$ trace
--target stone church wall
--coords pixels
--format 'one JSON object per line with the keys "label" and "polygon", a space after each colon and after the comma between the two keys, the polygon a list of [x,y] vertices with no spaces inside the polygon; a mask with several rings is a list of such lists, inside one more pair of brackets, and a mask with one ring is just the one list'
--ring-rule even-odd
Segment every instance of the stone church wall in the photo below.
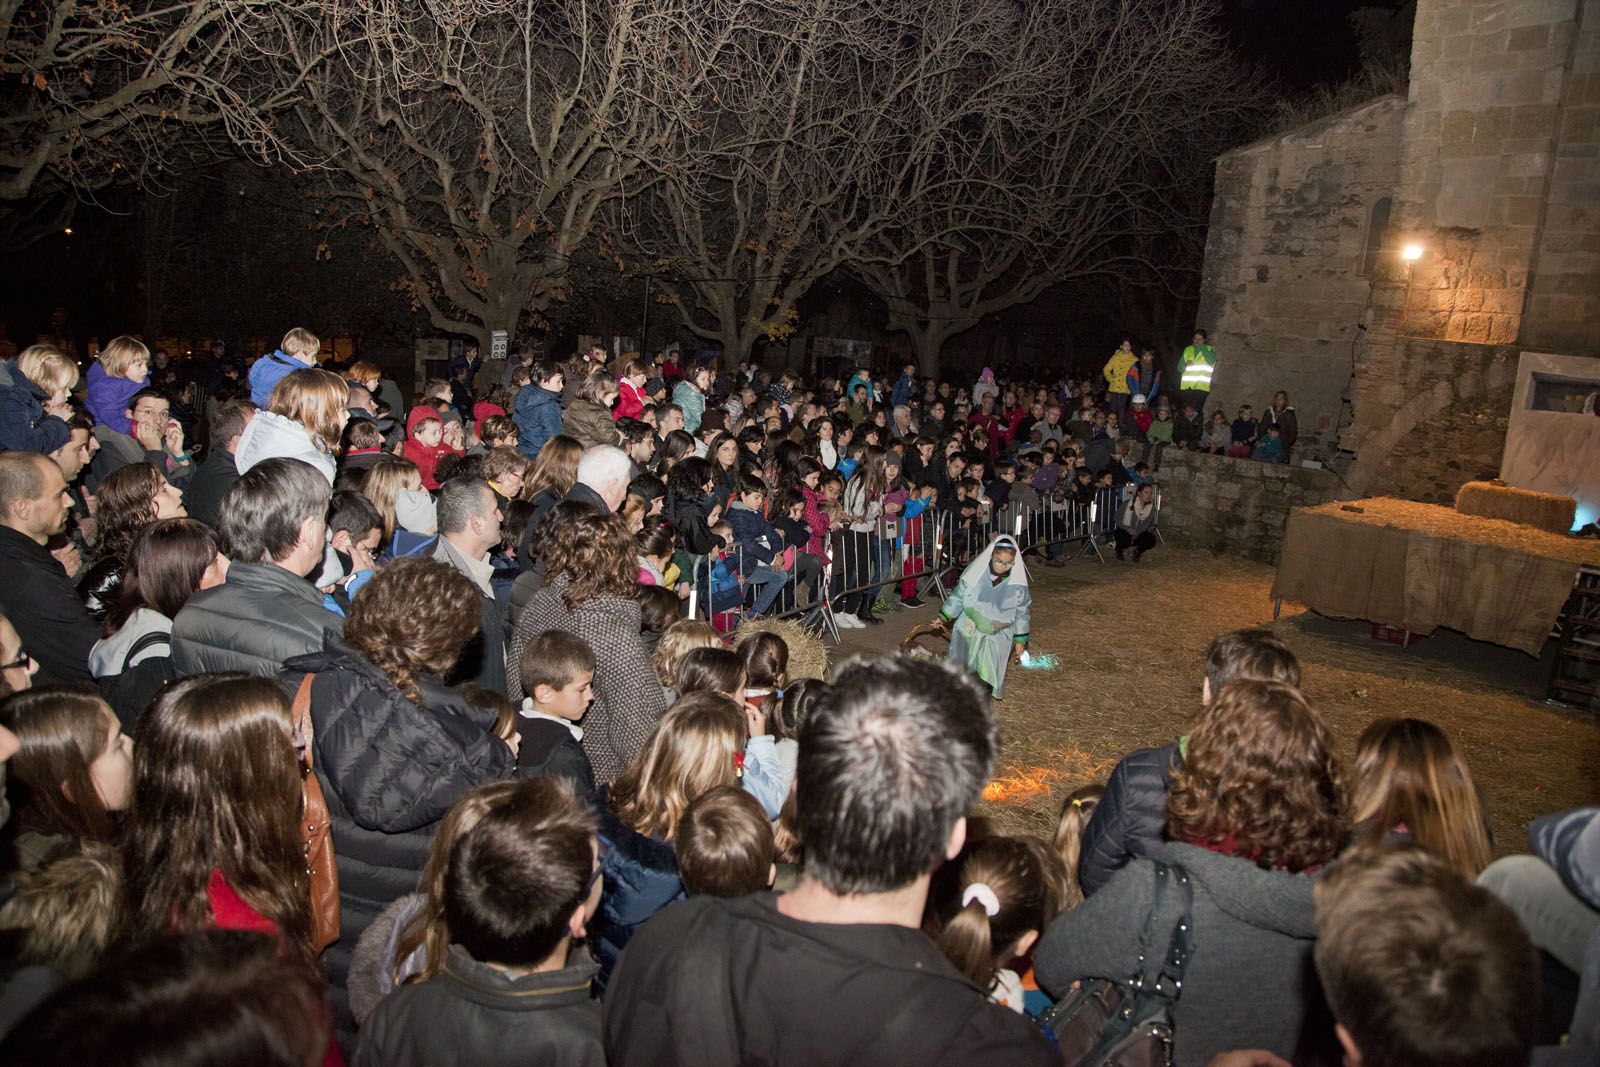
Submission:
{"label": "stone church wall", "polygon": [[1279,388],[1287,390],[1298,414],[1302,455],[1331,452],[1343,398],[1352,376],[1353,347],[1368,299],[1368,242],[1384,242],[1373,230],[1373,209],[1392,196],[1398,173],[1399,138],[1405,101],[1391,95],[1296,130],[1230,152],[1219,159],[1199,316],[1219,354],[1212,399],[1232,418],[1239,404],[1252,403],[1259,415]]}

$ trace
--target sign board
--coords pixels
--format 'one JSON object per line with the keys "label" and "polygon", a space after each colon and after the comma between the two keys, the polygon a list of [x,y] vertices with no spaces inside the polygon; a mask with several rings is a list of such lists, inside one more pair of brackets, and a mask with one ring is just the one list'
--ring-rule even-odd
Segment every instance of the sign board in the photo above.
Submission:
{"label": "sign board", "polygon": [[491,350],[488,357],[492,360],[504,361],[507,357],[508,349],[508,331],[502,330],[493,330],[491,334]]}

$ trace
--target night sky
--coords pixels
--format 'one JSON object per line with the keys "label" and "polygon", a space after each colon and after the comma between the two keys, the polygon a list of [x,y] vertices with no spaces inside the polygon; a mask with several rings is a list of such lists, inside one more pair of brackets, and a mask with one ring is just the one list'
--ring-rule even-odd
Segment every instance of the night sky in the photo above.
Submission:
{"label": "night sky", "polygon": [[1398,0],[1222,0],[1223,23],[1230,37],[1247,59],[1268,68],[1295,89],[1336,83],[1353,74],[1359,63],[1356,37],[1349,22],[1349,14],[1362,7],[1396,8]]}

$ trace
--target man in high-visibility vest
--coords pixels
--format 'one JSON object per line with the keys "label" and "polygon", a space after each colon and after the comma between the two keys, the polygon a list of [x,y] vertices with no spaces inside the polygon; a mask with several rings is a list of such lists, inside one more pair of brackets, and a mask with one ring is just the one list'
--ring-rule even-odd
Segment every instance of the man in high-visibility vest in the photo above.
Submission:
{"label": "man in high-visibility vest", "polygon": [[1181,377],[1180,382],[1181,400],[1186,404],[1192,403],[1198,412],[1204,413],[1210,390],[1217,359],[1214,347],[1208,343],[1206,330],[1196,329],[1192,344],[1186,347],[1180,358]]}

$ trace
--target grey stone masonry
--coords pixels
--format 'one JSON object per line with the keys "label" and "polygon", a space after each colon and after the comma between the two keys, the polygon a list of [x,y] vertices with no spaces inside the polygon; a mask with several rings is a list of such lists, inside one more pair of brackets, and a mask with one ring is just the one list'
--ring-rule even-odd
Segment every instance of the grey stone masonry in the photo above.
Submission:
{"label": "grey stone masonry", "polygon": [[1199,548],[1275,564],[1280,557],[1286,523],[1291,508],[1317,505],[1331,500],[1356,498],[1333,471],[1166,449],[1156,475],[1161,494],[1160,529],[1167,541],[1176,547]]}

